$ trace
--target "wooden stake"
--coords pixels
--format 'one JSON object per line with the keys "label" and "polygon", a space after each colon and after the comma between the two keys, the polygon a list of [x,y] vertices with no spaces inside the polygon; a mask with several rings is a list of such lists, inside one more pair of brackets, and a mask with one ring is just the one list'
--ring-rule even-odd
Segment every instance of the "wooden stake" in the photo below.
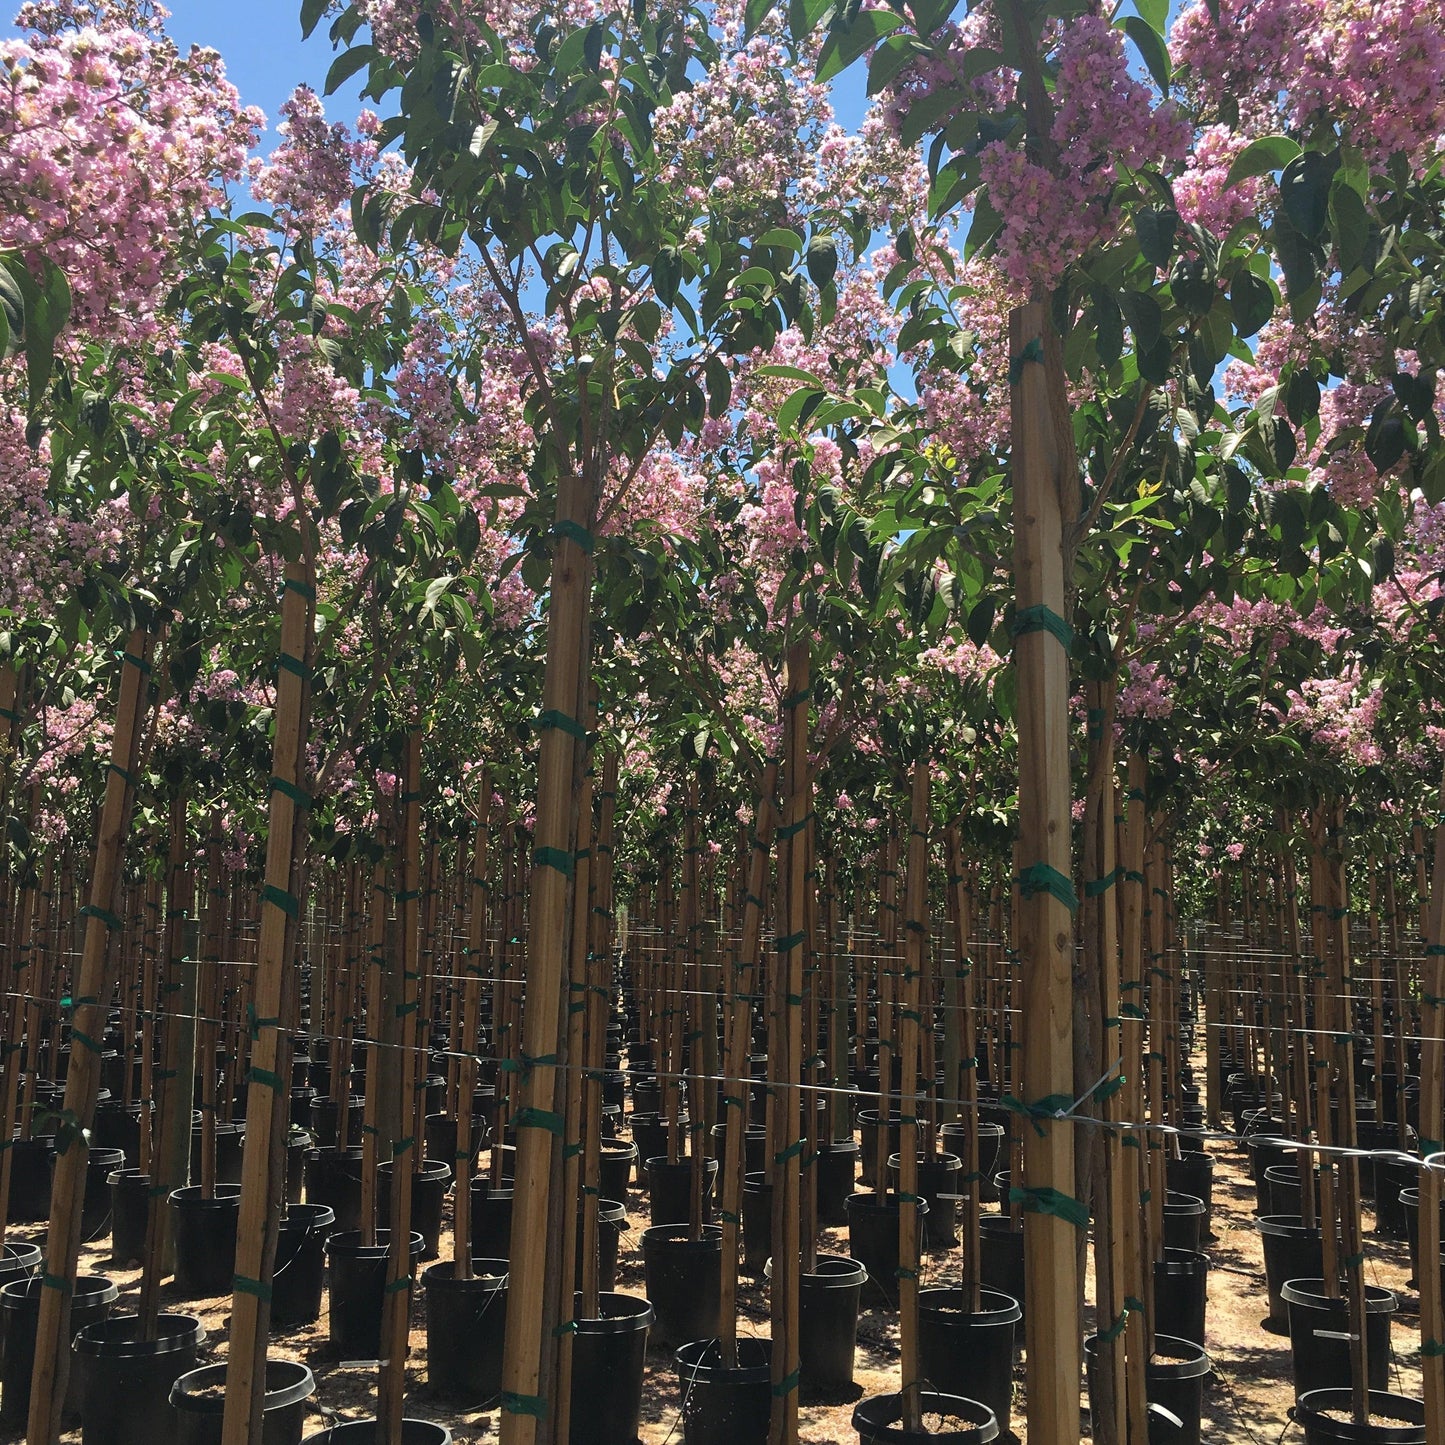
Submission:
{"label": "wooden stake", "polygon": [[[1035,301],[1011,311],[1014,568],[1016,596],[1014,665],[1018,676],[1019,842],[1023,863],[1018,940],[1022,979],[1024,1101],[1072,1098],[1073,908],[1069,734],[1069,646],[1067,641],[1063,495],[1078,493],[1068,417],[1056,414],[1063,397],[1062,348],[1043,301]],[[1059,1214],[1032,1208],[1025,1217],[1027,1420],[1030,1445],[1076,1445],[1079,1435],[1078,1275],[1076,1225]],[[1070,1197],[1074,1188],[1072,1125],[1032,1120],[1024,1132],[1024,1189],[1038,1202]]]}
{"label": "wooden stake", "polygon": [[117,931],[122,859],[134,796],[133,774],[148,706],[149,678],[155,638],[143,628],[130,635],[123,658],[120,693],[104,798],[98,824],[83,949],[75,985],[71,1023],[72,1046],[52,1186],[52,1209],[47,1237],[27,1432],[30,1445],[52,1445],[58,1440],[70,1358],[68,1342],[71,1297],[77,1273],[89,1137],[100,1083],[101,1044],[112,987],[108,967],[112,931]]}
{"label": "wooden stake", "polygon": [[254,982],[251,1059],[242,1182],[223,1427],[223,1445],[260,1445],[269,1321],[267,1302],[284,1199],[284,1172],[275,1168],[277,1140],[285,1141],[289,1080],[281,1075],[283,990],[293,955],[300,900],[297,893],[306,827],[305,754],[309,715],[309,683],[315,603],[314,575],[303,562],[287,564],[282,602],[265,881]]}

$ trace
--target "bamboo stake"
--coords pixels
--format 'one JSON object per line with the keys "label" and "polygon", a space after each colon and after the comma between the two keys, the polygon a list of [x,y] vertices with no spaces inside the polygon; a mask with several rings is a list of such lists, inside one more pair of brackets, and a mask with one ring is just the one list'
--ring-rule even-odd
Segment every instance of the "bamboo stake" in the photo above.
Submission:
{"label": "bamboo stake", "polygon": [[779,857],[781,920],[785,935],[776,941],[776,1009],[769,1049],[770,1062],[777,1055],[775,1077],[781,1085],[776,1101],[781,1125],[777,1134],[773,1195],[771,1318],[773,1396],[769,1445],[798,1445],[800,1242],[800,1102],[803,980],[807,949],[806,832],[811,805],[808,756],[809,699],[811,694],[810,657],[806,643],[794,643],[787,654],[783,701],[785,824],[779,831],[779,843],[787,842],[786,873]]}
{"label": "bamboo stake", "polygon": [[111,933],[116,930],[121,864],[134,795],[133,777],[148,701],[150,667],[155,638],[140,627],[131,634],[123,658],[120,693],[103,804],[98,824],[82,957],[76,979],[71,1033],[72,1054],[67,1075],[62,1130],[58,1137],[39,1314],[27,1436],[32,1445],[52,1445],[58,1438],[69,1365],[68,1334],[71,1296],[77,1273],[89,1130],[92,1125],[100,1077],[100,1046],[111,989],[108,965]]}
{"label": "bamboo stake", "polygon": [[913,766],[904,919],[905,949],[900,1016],[902,1070],[900,1083],[899,1252],[899,1331],[902,1386],[902,1430],[909,1432],[922,1431],[921,1378],[919,1351],[920,1198],[918,1192],[919,1114],[918,1064],[921,1015],[921,982],[925,969],[927,935],[929,778],[927,760],[919,760]]}
{"label": "bamboo stake", "polygon": [[410,1245],[413,1181],[422,1150],[415,1120],[417,1109],[416,1075],[425,1064],[425,1050],[417,1047],[421,991],[421,816],[422,776],[421,731],[414,727],[407,734],[401,797],[399,922],[401,934],[401,976],[397,1011],[397,1052],[400,1058],[400,1119],[412,1132],[393,1141],[391,1150],[390,1211],[378,1387],[378,1437],[390,1445],[401,1445],[404,1413],[411,1293],[411,1256]]}
{"label": "bamboo stake", "polygon": [[[1144,1120],[1143,1063],[1146,1015],[1143,1006],[1143,926],[1147,764],[1142,754],[1132,753],[1127,761],[1127,806],[1120,848],[1121,1052],[1128,1062],[1121,1112],[1137,1125]],[[1127,1290],[1146,1307],[1127,1316],[1125,1335],[1126,1353],[1125,1399],[1130,1445],[1147,1439],[1146,1365],[1153,1352],[1153,1273],[1147,1262],[1153,1260],[1149,1214],[1138,1204],[1123,1209],[1123,1239]],[[1137,1126],[1125,1133],[1121,1143],[1125,1160],[1125,1188],[1138,1201],[1148,1186],[1148,1132]]]}
{"label": "bamboo stake", "polygon": [[[1421,995],[1422,1041],[1420,1100],[1421,1158],[1439,1155],[1445,1145],[1439,1137],[1424,1137],[1427,1130],[1437,1135],[1445,1116],[1445,958],[1445,782],[1441,784],[1442,813],[1435,830],[1429,918],[1425,936],[1425,960]],[[1438,1158],[1421,1172],[1419,1211],[1418,1273],[1420,1302],[1421,1358],[1427,1440],[1445,1440],[1445,1300],[1442,1296],[1441,1273],[1435,1264],[1441,1254],[1439,1215],[1442,1161]],[[1396,1014],[1403,1013],[1404,999],[1396,995]],[[1403,1058],[1399,1075],[1403,1089]],[[1404,1119],[1403,1100],[1399,1118]]]}
{"label": "bamboo stake", "polygon": [[722,1233],[719,1325],[723,1367],[736,1368],[736,1306],[745,1138],[747,1123],[748,1059],[752,1029],[752,1001],[755,989],[766,877],[775,821],[774,797],[779,770],[776,761],[768,761],[746,859],[746,889],[743,906],[741,936],[731,964],[725,1021],[724,1072],[728,1090],[723,1100],[726,1109],[719,1218]]}
{"label": "bamboo stake", "polygon": [[464,954],[463,980],[460,986],[462,1003],[460,1036],[453,1046],[462,1054],[458,1081],[453,1240],[454,1279],[472,1279],[471,1198],[473,1103],[478,1076],[476,1050],[480,1024],[482,961],[488,921],[488,856],[490,837],[491,788],[490,772],[482,771],[479,806],[471,870],[468,883],[467,938]]}
{"label": "bamboo stake", "polygon": [[287,564],[282,602],[265,880],[256,966],[252,974],[254,1018],[236,1260],[236,1287],[233,1294],[223,1430],[223,1445],[260,1445],[269,1317],[266,1301],[273,1269],[284,1193],[284,1170],[276,1169],[277,1155],[284,1147],[288,1082],[279,1072],[283,1050],[280,1023],[286,974],[293,956],[300,902],[296,892],[305,839],[305,761],[309,716],[309,681],[315,604],[314,575],[303,562]]}
{"label": "bamboo stake", "polygon": [[945,1008],[951,1013],[957,1011],[958,1022],[949,1028],[959,1054],[953,1070],[948,1071],[949,1093],[961,1097],[965,1134],[962,1174],[966,1186],[962,1224],[962,1280],[966,1308],[973,1313],[981,1310],[980,1241],[981,1181],[978,1128],[978,1054],[971,945],[973,918],[971,881],[965,870],[961,829],[955,821],[946,832],[949,912],[954,934],[954,971],[945,995]]}

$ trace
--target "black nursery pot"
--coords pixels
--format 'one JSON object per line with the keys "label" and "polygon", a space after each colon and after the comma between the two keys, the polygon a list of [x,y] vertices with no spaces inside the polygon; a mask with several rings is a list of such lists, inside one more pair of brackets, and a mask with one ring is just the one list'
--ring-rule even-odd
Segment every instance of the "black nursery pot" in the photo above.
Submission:
{"label": "black nursery pot", "polygon": [[[338,1423],[304,1438],[302,1445],[380,1445],[385,1439],[385,1433],[379,1430],[375,1418]],[[403,1419],[400,1440],[402,1445],[451,1445],[452,1435],[447,1427],[430,1421],[408,1418]]]}
{"label": "black nursery pot", "polygon": [[[224,1387],[227,1365],[222,1362],[193,1370],[179,1376],[171,1388],[169,1399],[177,1418],[176,1445],[221,1445],[224,1407]],[[301,1362],[267,1359],[265,1367],[261,1445],[298,1445],[302,1438],[308,1401],[315,1392],[315,1380],[310,1368]]]}
{"label": "black nursery pot", "polygon": [[[1405,1222],[1409,1253],[1411,1276],[1407,1283],[1413,1287],[1417,1285],[1419,1245],[1419,1191],[1416,1186],[1400,1191],[1400,1200]],[[1445,1242],[1445,1198],[1440,1202],[1440,1216],[1442,1227],[1440,1237]]]}
{"label": "black nursery pot", "polygon": [[601,1196],[605,1198],[625,1201],[638,1156],[638,1149],[636,1143],[602,1143],[599,1162],[599,1184]]}
{"label": "black nursery pot", "polygon": [[[451,1165],[442,1160],[423,1159],[412,1177],[412,1212],[410,1227],[422,1235],[424,1241],[423,1260],[430,1261],[438,1257],[444,1205],[453,1177]],[[391,1180],[395,1166],[390,1162],[378,1164],[378,1219],[390,1220],[391,1196]]]}
{"label": "black nursery pot", "polygon": [[742,1233],[743,1255],[742,1266],[745,1272],[754,1276],[762,1274],[771,1252],[772,1242],[771,1234],[773,1187],[762,1171],[744,1175],[742,1198]]}
{"label": "black nursery pot", "polygon": [[11,1243],[0,1244],[0,1286],[18,1280],[27,1279],[36,1274],[42,1262],[43,1253],[40,1245],[32,1243]]}
{"label": "black nursery pot", "polygon": [[[573,1345],[569,1445],[635,1445],[640,1430],[642,1386],[649,1330],[655,1318],[650,1302],[627,1294],[601,1293],[598,1318],[577,1318]],[[573,1310],[580,1316],[580,1297]]]}
{"label": "black nursery pot", "polygon": [[45,1221],[49,1218],[51,1199],[51,1158],[54,1137],[41,1135],[22,1140],[17,1134],[11,1141],[11,1181],[7,1207],[7,1222],[12,1223],[31,1223]]}
{"label": "black nursery pot", "polygon": [[1213,1157],[1204,1150],[1183,1151],[1179,1159],[1167,1158],[1166,1163],[1166,1178],[1168,1190],[1199,1198],[1205,1206],[1203,1229],[1205,1233],[1209,1232],[1212,1213],[1212,1196],[1214,1165]]}
{"label": "black nursery pot", "polygon": [[336,1226],[335,1212],[328,1206],[316,1204],[293,1204],[288,1206],[280,1224],[270,1307],[271,1328],[278,1330],[297,1328],[312,1323],[319,1318],[324,1284],[326,1239]]}
{"label": "black nursery pot", "polygon": [[980,1236],[980,1282],[986,1288],[998,1291],[1018,1301],[1022,1309],[1026,1309],[1023,1229],[1014,1227],[1008,1215],[982,1217],[979,1222]]}
{"label": "black nursery pot", "polygon": [[[616,1273],[622,1233],[628,1229],[625,1205],[618,1201],[601,1197],[597,1209],[597,1268],[599,1290],[612,1292],[616,1285]],[[579,1210],[575,1280],[575,1288],[581,1290],[583,1265],[582,1246],[582,1222]]]}
{"label": "black nursery pot", "polygon": [[1017,1327],[1023,1312],[1016,1298],[991,1290],[980,1290],[980,1310],[970,1310],[968,1293],[960,1288],[923,1289],[919,1295],[919,1364],[921,1375],[943,1393],[983,1402],[993,1412],[1002,1431],[1007,1432],[1010,1425]]}
{"label": "black nursery pot", "polygon": [[1256,1222],[1261,1234],[1269,1304],[1269,1325],[1280,1333],[1288,1330],[1288,1309],[1280,1295],[1285,1283],[1291,1280],[1319,1277],[1323,1267],[1322,1233],[1317,1227],[1307,1228],[1299,1214],[1260,1215]]}
{"label": "black nursery pot", "polygon": [[471,1241],[473,1252],[479,1257],[509,1259],[514,1192],[511,1181],[500,1187],[493,1187],[486,1176],[474,1176],[471,1182]]}
{"label": "black nursery pot", "polygon": [[361,1168],[363,1152],[360,1146],[341,1149],[331,1146],[307,1148],[304,1157],[305,1198],[308,1203],[326,1205],[334,1211],[337,1229],[347,1231],[359,1229],[362,1194]]}
{"label": "black nursery pot", "polygon": [[182,1298],[207,1298],[229,1293],[234,1275],[241,1188],[239,1184],[217,1184],[212,1199],[203,1198],[201,1185],[191,1185],[172,1191],[169,1198],[174,1228],[175,1260],[175,1287]]}
{"label": "black nursery pot", "polygon": [[[691,1214],[692,1175],[693,1163],[689,1157],[671,1164],[665,1156],[646,1158],[646,1171],[650,1200],[650,1218],[654,1226],[688,1222]],[[709,1224],[712,1218],[712,1195],[718,1170],[718,1160],[705,1158],[702,1162],[703,1172],[703,1194],[702,1223]]]}
{"label": "black nursery pot", "polygon": [[156,1339],[141,1339],[141,1322],[136,1315],[111,1316],[88,1326],[76,1335],[73,1346],[80,1375],[80,1409],[83,1445],[178,1445],[176,1416],[169,1404],[169,1392],[176,1378],[193,1368],[206,1335],[201,1320],[190,1315],[165,1313],[156,1318]]}
{"label": "black nursery pot", "polygon": [[[1287,1307],[1296,1398],[1352,1379],[1348,1302],[1342,1297],[1330,1298],[1322,1278],[1288,1280],[1280,1294]],[[1396,1296],[1385,1288],[1366,1286],[1366,1335],[1370,1391],[1386,1391],[1388,1386],[1390,1319],[1397,1306]]]}
{"label": "black nursery pot", "polygon": [[[41,1294],[44,1283],[37,1277],[12,1278],[0,1291],[0,1337],[3,1341],[3,1354],[0,1358],[0,1426],[21,1431],[27,1424]],[[72,1335],[108,1317],[120,1290],[111,1280],[98,1276],[80,1276],[72,1292],[70,1324]],[[78,1416],[80,1399],[79,1375],[73,1361],[63,1410],[66,1417]]]}
{"label": "black nursery pot", "polygon": [[846,1222],[846,1198],[854,1192],[858,1162],[861,1152],[859,1144],[850,1141],[823,1144],[818,1147],[814,1166],[817,1172],[817,1206],[819,1223],[823,1225],[838,1225]]}
{"label": "black nursery pot", "polygon": [[674,1356],[682,1399],[682,1414],[685,1445],[765,1445],[769,1435],[772,1396],[771,1373],[771,1341],[759,1338],[737,1339],[737,1365],[730,1368],[724,1366],[719,1341],[712,1339],[691,1342],[679,1347]]}
{"label": "black nursery pot", "polygon": [[[962,1170],[962,1161],[958,1156],[946,1153],[940,1156],[917,1155],[917,1174],[918,1192],[927,1203],[928,1209],[923,1221],[921,1240],[923,1247],[932,1249],[949,1248],[958,1242],[954,1233],[957,1216],[958,1181]],[[888,1160],[889,1180],[892,1187],[897,1188],[901,1167],[901,1155],[894,1153]]]}
{"label": "black nursery pot", "polygon": [[[1208,1355],[1200,1345],[1161,1334],[1155,1334],[1155,1355],[1145,1365],[1146,1400],[1151,1408],[1149,1439],[1159,1445],[1200,1445],[1203,1389],[1212,1368]],[[1099,1345],[1098,1336],[1091,1336],[1084,1341],[1086,1376],[1091,1397],[1093,1393],[1095,1364]],[[1170,1419],[1158,1414],[1157,1410],[1165,1411]]]}
{"label": "black nursery pot", "polygon": [[721,1270],[721,1228],[706,1225],[699,1240],[690,1239],[687,1224],[654,1226],[642,1232],[641,1239],[646,1295],[655,1312],[656,1343],[672,1347],[695,1340],[716,1338],[719,1326]]}
{"label": "black nursery pot", "polygon": [[1352,1417],[1352,1391],[1344,1388],[1330,1388],[1309,1392],[1298,1400],[1290,1415],[1304,1430],[1304,1445],[1426,1445],[1425,1411],[1423,1401],[1372,1390],[1368,1395],[1370,1419],[1367,1423],[1356,1423]]}
{"label": "black nursery pot", "polygon": [[[881,1196],[868,1192],[855,1192],[847,1201],[847,1210],[850,1256],[864,1266],[868,1273],[873,1298],[891,1308],[897,1308],[898,1297],[899,1239],[899,1201],[896,1195]],[[923,1218],[929,1210],[925,1201],[914,1206]]]}
{"label": "black nursery pot", "polygon": [[1167,1336],[1183,1339],[1202,1347],[1205,1343],[1208,1277],[1211,1262],[1208,1255],[1201,1252],[1166,1247],[1164,1260],[1154,1263],[1156,1329]]}
{"label": "black nursery pot", "polygon": [[500,1395],[509,1265],[506,1259],[473,1258],[471,1279],[457,1279],[452,1261],[435,1263],[422,1274],[427,1320],[427,1367],[429,1384],[442,1397],[482,1408]]}
{"label": "black nursery pot", "polygon": [[922,1413],[944,1417],[938,1430],[907,1431],[902,1424],[902,1396],[897,1394],[882,1395],[860,1401],[853,1412],[852,1423],[862,1445],[921,1445],[925,1441],[946,1442],[950,1445],[986,1445],[1000,1436],[1000,1426],[992,1411],[982,1402],[930,1391],[922,1391],[920,1397]]}
{"label": "black nursery pot", "polygon": [[110,1233],[112,1225],[112,1213],[109,1177],[112,1172],[125,1166],[125,1154],[120,1148],[91,1148],[87,1156],[81,1218],[82,1240],[86,1243],[95,1243],[103,1239]]}
{"label": "black nursery pot", "polygon": [[1202,1245],[1205,1228],[1206,1207],[1199,1197],[1168,1189],[1162,1213],[1164,1241],[1166,1248],[1197,1252]]}
{"label": "black nursery pot", "polygon": [[[330,1342],[346,1358],[376,1359],[380,1356],[382,1311],[387,1272],[389,1230],[375,1231],[376,1244],[363,1245],[359,1231],[339,1231],[328,1237],[326,1248],[330,1277]],[[420,1233],[410,1233],[410,1263],[413,1270],[424,1245]]]}
{"label": "black nursery pot", "polygon": [[143,1261],[147,1231],[151,1184],[149,1176],[136,1169],[125,1168],[112,1171],[107,1180],[111,1198],[111,1266],[117,1268],[128,1268]]}
{"label": "black nursery pot", "polygon": [[[805,1395],[821,1397],[839,1393],[852,1385],[861,1294],[868,1277],[862,1263],[846,1257],[818,1255],[814,1272],[800,1273],[799,1316],[800,1386]],[[772,1265],[769,1259],[764,1271],[771,1279]]]}
{"label": "black nursery pot", "polygon": [[1415,1185],[1419,1177],[1420,1164],[1418,1160],[1402,1156],[1397,1158],[1377,1157],[1373,1162],[1375,1179],[1376,1235],[1391,1239],[1404,1239],[1408,1237],[1408,1226],[1405,1207],[1401,1201],[1402,1191]]}

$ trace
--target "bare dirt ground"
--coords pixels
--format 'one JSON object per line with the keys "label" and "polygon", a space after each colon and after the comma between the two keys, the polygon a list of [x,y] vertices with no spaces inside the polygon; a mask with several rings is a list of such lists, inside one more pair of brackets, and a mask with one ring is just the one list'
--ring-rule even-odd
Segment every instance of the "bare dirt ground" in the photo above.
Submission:
{"label": "bare dirt ground", "polygon": [[[1286,1431],[1299,1438],[1286,1413],[1293,1401],[1289,1340],[1262,1327],[1268,1313],[1260,1238],[1253,1225],[1254,1190],[1242,1152],[1225,1139],[1208,1145],[1216,1161],[1207,1344],[1215,1370],[1205,1389],[1203,1439],[1211,1445],[1275,1445]],[[860,1320],[854,1389],[845,1400],[803,1401],[800,1435],[808,1445],[850,1445],[857,1437],[850,1420],[856,1399],[899,1389],[896,1316],[887,1310],[866,1308]],[[337,1359],[329,1345],[325,1308],[319,1322],[309,1329],[287,1333],[272,1341],[273,1356],[304,1360],[314,1369],[318,1386],[307,1428],[368,1416],[374,1407],[375,1367]],[[1391,1390],[1419,1397],[1418,1293],[1405,1283],[1409,1270],[1405,1244],[1375,1238],[1366,1206],[1367,1280],[1393,1290],[1399,1302],[1392,1329]],[[448,1425],[459,1445],[489,1440],[498,1433],[497,1409],[468,1411],[437,1398],[427,1384],[424,1293],[418,1289],[414,1303],[408,1413]],[[642,1445],[662,1445],[681,1440],[680,1390],[669,1352],[649,1349],[642,1413]],[[644,1283],[637,1237],[648,1221],[646,1195],[634,1187],[627,1202],[630,1226],[619,1257],[618,1289],[641,1296]],[[167,1286],[162,1307],[200,1315],[209,1333],[208,1358],[224,1357],[230,1298],[183,1301]],[[111,1271],[107,1245],[86,1249],[81,1272],[110,1275],[122,1290],[117,1312],[134,1309],[140,1271]],[[740,1292],[740,1334],[767,1334],[766,1283],[744,1279]],[[957,1277],[957,1252],[927,1255],[923,1283],[945,1283]],[[1022,1360],[1015,1370],[1014,1437],[1026,1445]],[[826,1253],[848,1254],[846,1230],[825,1230],[821,1246]],[[41,1229],[18,1227],[8,1233],[9,1240],[43,1239]],[[79,1445],[78,1428],[62,1438]],[[449,1235],[443,1238],[442,1257],[448,1257]],[[19,1439],[0,1434],[0,1443]]]}

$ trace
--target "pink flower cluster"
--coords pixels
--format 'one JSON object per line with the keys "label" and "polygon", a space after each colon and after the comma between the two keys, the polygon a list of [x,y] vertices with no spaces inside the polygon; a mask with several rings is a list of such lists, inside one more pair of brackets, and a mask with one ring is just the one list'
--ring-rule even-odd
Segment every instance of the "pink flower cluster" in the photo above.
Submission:
{"label": "pink flower cluster", "polygon": [[351,197],[358,174],[369,170],[377,159],[377,147],[372,139],[377,127],[375,114],[364,112],[358,121],[358,136],[353,138],[344,124],[326,122],[321,101],[310,87],[302,85],[283,103],[278,131],[284,139],[266,162],[254,158],[249,166],[252,194],[274,206],[277,222],[286,229],[315,233],[331,219],[334,211]]}
{"label": "pink flower cluster", "polygon": [[1055,53],[1057,72],[1051,137],[1057,149],[1057,164],[1045,165],[1019,146],[996,140],[983,149],[980,171],[992,204],[1004,221],[997,245],[999,263],[1015,284],[1051,287],[1067,266],[1114,231],[1118,221],[1107,206],[1120,166],[1130,169],[1182,161],[1190,139],[1189,125],[1172,102],[1155,103],[1153,91],[1130,74],[1121,33],[1097,13],[1081,15],[1063,28]]}
{"label": "pink flower cluster", "polygon": [[147,335],[160,289],[167,278],[170,238],[217,199],[221,182],[239,177],[263,120],[258,110],[243,108],[216,52],[196,48],[183,57],[160,29],[165,12],[156,6],[95,1],[26,6],[18,20],[32,32],[24,39],[0,42],[0,245],[47,258],[64,270],[74,291],[73,321],[96,334]]}
{"label": "pink flower cluster", "polygon": [[1428,164],[1445,129],[1445,39],[1437,0],[1219,0],[1217,24],[1204,0],[1195,0],[1180,13],[1171,33],[1171,52],[1188,68],[1193,92],[1213,110],[1226,96],[1239,106],[1242,133],[1258,136],[1286,128],[1306,138],[1322,127],[1338,126],[1376,165],[1401,152],[1418,167]]}

